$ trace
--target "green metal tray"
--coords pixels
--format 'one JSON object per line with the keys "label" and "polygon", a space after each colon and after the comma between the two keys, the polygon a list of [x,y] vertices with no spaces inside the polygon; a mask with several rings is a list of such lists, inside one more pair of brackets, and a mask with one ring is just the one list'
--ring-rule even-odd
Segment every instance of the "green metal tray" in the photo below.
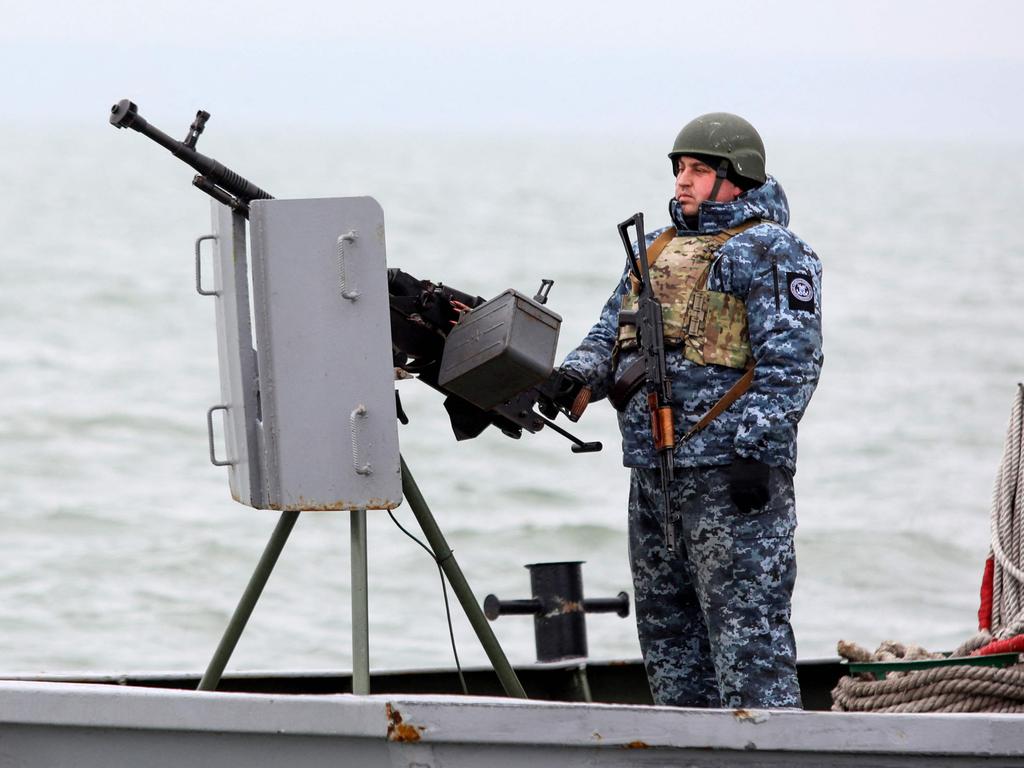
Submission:
{"label": "green metal tray", "polygon": [[871,673],[875,675],[877,679],[884,680],[888,672],[921,670],[936,667],[964,665],[969,666],[985,666],[1006,667],[1019,662],[1020,654],[1011,652],[967,657],[948,657],[941,659],[935,659],[893,662],[847,662],[848,674]]}

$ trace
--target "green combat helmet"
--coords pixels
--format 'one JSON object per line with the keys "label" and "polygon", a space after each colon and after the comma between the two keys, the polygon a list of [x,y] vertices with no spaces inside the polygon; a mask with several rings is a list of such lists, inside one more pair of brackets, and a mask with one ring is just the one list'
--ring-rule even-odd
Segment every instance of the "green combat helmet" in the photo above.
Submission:
{"label": "green combat helmet", "polygon": [[734,114],[719,112],[699,116],[685,125],[676,137],[673,148],[668,155],[675,175],[677,158],[682,155],[716,159],[728,162],[718,164],[721,177],[728,168],[730,180],[734,177],[743,187],[758,186],[766,181],[764,144],[756,129],[746,120]]}

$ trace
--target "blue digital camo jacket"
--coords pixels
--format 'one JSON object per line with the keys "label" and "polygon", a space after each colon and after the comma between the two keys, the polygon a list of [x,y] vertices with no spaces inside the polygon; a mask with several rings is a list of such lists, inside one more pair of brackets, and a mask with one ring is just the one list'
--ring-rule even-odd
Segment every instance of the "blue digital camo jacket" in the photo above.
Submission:
{"label": "blue digital camo jacket", "polygon": [[[720,249],[709,275],[707,289],[733,294],[745,302],[752,350],[756,362],[755,377],[750,389],[705,429],[675,450],[675,464],[687,467],[726,465],[738,454],[795,471],[797,425],[816,387],[822,364],[821,307],[821,263],[811,248],[788,229],[789,211],[785,193],[775,179],[770,176],[764,184],[727,203],[704,203],[699,207],[697,232],[688,228],[676,200],[670,206],[672,220],[679,233],[710,234],[756,219],[762,222],[729,239]],[[679,349],[670,349],[666,358],[672,386],[677,441],[737,380],[744,371],[711,364],[702,366],[686,360]],[[628,266],[598,320],[577,348],[567,355],[562,367],[580,375],[593,389],[593,400],[606,397],[615,375],[613,361],[621,300],[629,289]],[[644,387],[640,388],[619,417],[625,466],[656,468]],[[618,370],[623,370],[638,356],[636,351],[622,351],[618,356]],[[647,234],[649,244],[668,227]]]}

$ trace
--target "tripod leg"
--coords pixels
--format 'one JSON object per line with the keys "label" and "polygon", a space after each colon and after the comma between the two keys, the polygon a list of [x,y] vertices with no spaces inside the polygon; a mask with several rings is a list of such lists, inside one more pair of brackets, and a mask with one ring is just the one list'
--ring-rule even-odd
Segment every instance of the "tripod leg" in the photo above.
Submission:
{"label": "tripod leg", "polygon": [[275,565],[299,514],[297,511],[287,511],[282,513],[274,530],[235,610],[216,650],[196,690],[209,691],[216,690],[224,670],[250,617]]}
{"label": "tripod leg", "polygon": [[408,502],[427,540],[465,612],[507,695],[511,697],[527,698],[526,693],[503,651],[468,584],[446,541],[403,458],[401,462],[403,494]]}
{"label": "tripod leg", "polygon": [[352,692],[357,695],[368,695],[370,691],[369,660],[367,549],[366,522],[366,510],[352,510],[351,515],[351,580],[353,669],[352,674]]}

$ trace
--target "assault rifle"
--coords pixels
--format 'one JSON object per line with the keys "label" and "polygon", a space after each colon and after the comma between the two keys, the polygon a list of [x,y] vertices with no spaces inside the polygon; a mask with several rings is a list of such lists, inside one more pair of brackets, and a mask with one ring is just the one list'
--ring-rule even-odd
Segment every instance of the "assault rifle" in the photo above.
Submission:
{"label": "assault rifle", "polygon": [[[541,402],[552,417],[554,408],[577,420],[583,407],[560,404],[557,373],[545,382],[522,391],[503,403],[485,410],[445,389],[438,381],[445,340],[462,313],[483,303],[484,299],[438,283],[418,279],[398,269],[388,269],[388,280],[392,337],[392,349],[395,367],[447,395],[444,404],[457,440],[474,438],[491,424],[517,440],[525,430],[534,434],[546,426],[573,442],[573,453],[601,451],[601,442],[584,442],[533,409]],[[252,200],[271,200],[273,196],[231,169],[196,150],[196,144],[210,116],[208,112],[199,110],[184,141],[178,141],[149,123],[139,115],[137,106],[127,98],[111,107],[110,123],[118,128],[130,128],[141,133],[167,149],[198,172],[193,181],[194,186],[248,219]],[[546,303],[546,289],[544,284],[533,300]],[[399,403],[400,420],[407,421]]]}
{"label": "assault rifle", "polygon": [[[674,477],[674,448],[675,444],[671,381],[667,373],[662,308],[653,291],[647,254],[643,214],[639,212],[618,225],[618,230],[632,267],[632,271],[640,286],[636,312],[625,313],[624,321],[635,322],[639,349],[644,362],[647,399],[651,420],[652,439],[658,456],[663,503],[666,544],[671,552],[675,547],[675,534],[671,516],[670,485]],[[636,237],[636,253],[631,245],[628,230],[632,224]]]}

